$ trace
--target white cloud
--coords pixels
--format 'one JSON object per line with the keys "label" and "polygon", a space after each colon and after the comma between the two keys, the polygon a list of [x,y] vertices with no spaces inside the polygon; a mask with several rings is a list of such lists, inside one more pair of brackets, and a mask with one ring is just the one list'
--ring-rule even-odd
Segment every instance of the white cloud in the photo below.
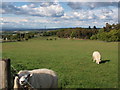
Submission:
{"label": "white cloud", "polygon": [[11,14],[24,15],[38,16],[42,16],[55,17],[59,17],[63,15],[64,14],[64,10],[63,7],[59,6],[61,5],[57,3],[53,3],[46,6],[39,6],[42,5],[43,4],[39,3],[40,5],[36,5],[36,3],[31,4],[27,5],[20,6],[18,7],[13,5],[9,3],[3,3],[2,8],[2,13],[5,14],[3,13],[7,14]]}
{"label": "white cloud", "polygon": [[[65,10],[64,9],[61,4],[57,3],[48,3],[44,2],[46,3],[32,3],[20,6],[19,7],[12,4],[10,4],[6,3],[5,6],[3,6],[4,13],[8,14],[12,14],[11,16],[7,17],[8,16],[3,14],[4,18],[0,18],[1,22],[2,21],[1,25],[8,27],[15,27],[13,26],[19,27],[40,28],[44,28],[44,26],[51,27],[70,27],[93,26],[95,25],[100,27],[104,25],[105,25],[106,22],[115,23],[118,21],[118,10],[117,8],[112,6],[112,8],[110,7],[103,7],[104,5],[100,7],[97,9],[84,9],[86,4],[84,3],[82,3],[83,9],[71,10],[71,9],[67,11]],[[89,6],[94,8],[94,6],[95,5],[91,4]],[[13,17],[13,16],[17,16],[18,17]]]}
{"label": "white cloud", "polygon": [[75,11],[63,14],[65,15],[60,18],[67,19],[69,20],[70,19],[82,20],[86,20],[97,19],[97,17],[94,12],[93,14],[91,11],[87,10],[88,11],[80,10],[79,11]]}
{"label": "white cloud", "polygon": [[51,5],[47,7],[41,7],[35,8],[33,9],[33,13],[30,13],[34,15],[34,14],[38,16],[40,15],[41,16],[54,16],[52,17],[56,16],[54,17],[61,16],[62,16],[64,12],[63,11],[64,9],[59,5]]}
{"label": "white cloud", "polygon": [[6,23],[13,23],[11,22],[15,23],[26,22],[30,21],[26,18],[18,17],[4,17],[0,18],[0,20],[4,23],[8,22]]}
{"label": "white cloud", "polygon": [[[96,12],[97,17],[98,15],[99,20],[100,20],[107,21],[105,20],[109,21],[112,20],[110,21],[117,22],[118,18],[118,9],[116,8],[111,8],[113,9],[108,8],[104,8],[100,10],[96,10],[93,12]],[[97,13],[98,12],[100,13]]]}
{"label": "white cloud", "polygon": [[62,19],[69,20],[74,18],[72,14],[74,14],[72,12],[70,13],[64,13],[64,15],[60,18]]}

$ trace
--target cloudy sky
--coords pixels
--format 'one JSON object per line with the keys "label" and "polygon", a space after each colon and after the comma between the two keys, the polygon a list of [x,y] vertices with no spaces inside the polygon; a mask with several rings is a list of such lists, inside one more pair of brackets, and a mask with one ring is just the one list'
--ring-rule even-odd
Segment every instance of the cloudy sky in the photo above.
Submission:
{"label": "cloudy sky", "polygon": [[78,27],[87,27],[89,26],[94,27],[92,26],[102,27],[106,25],[104,24],[108,22],[109,24],[118,23],[118,5],[117,0],[112,0],[109,2],[83,2],[73,1],[75,2],[69,1],[64,2],[56,1],[56,0],[52,2],[13,2],[9,2],[2,0],[5,2],[0,3],[1,8],[0,9],[0,23],[2,28],[30,28],[34,29],[45,28],[59,28]]}

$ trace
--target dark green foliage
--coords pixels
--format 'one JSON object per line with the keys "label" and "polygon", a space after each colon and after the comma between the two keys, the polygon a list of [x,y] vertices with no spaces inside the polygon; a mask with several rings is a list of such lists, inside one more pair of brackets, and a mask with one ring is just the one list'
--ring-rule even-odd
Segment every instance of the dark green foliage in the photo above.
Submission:
{"label": "dark green foliage", "polygon": [[107,36],[109,37],[108,41],[120,41],[120,29],[118,30],[111,30],[108,34]]}
{"label": "dark green foliage", "polygon": [[6,41],[22,41],[30,39],[36,37],[34,36],[39,34],[36,32],[27,32],[29,33],[23,32],[18,32],[14,33],[12,32],[6,33],[5,31],[2,35],[2,39]]}
{"label": "dark green foliage", "polygon": [[97,38],[98,40],[97,35],[93,35],[89,38],[92,40],[97,40]]}
{"label": "dark green foliage", "polygon": [[43,36],[50,36],[57,35],[55,34],[59,31],[55,30],[53,31],[47,31],[43,33]]}
{"label": "dark green foliage", "polygon": [[86,39],[90,39],[90,37],[98,32],[98,30],[96,29],[92,29],[78,28],[73,28],[69,29],[62,29],[57,32],[57,36],[61,38],[73,38],[76,37],[74,38]]}
{"label": "dark green foliage", "polygon": [[120,41],[120,24],[116,24],[115,26],[115,24],[111,25],[107,23],[106,22],[106,27],[103,28],[99,30],[99,32],[97,34],[90,37],[91,40],[96,40],[96,39],[104,41],[111,42]]}

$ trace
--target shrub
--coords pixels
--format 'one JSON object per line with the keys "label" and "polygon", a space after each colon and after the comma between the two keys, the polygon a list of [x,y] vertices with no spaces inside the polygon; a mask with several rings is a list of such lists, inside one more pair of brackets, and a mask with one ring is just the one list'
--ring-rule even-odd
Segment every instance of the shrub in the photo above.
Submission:
{"label": "shrub", "polygon": [[[99,40],[111,42],[118,41],[120,41],[120,30],[112,30],[109,32],[101,32],[96,35]],[[94,36],[90,38],[94,39],[96,37]]]}
{"label": "shrub", "polygon": [[119,41],[120,30],[112,30],[107,34],[110,36],[109,41]]}
{"label": "shrub", "polygon": [[98,40],[97,35],[93,35],[89,38],[92,40],[97,40],[97,38]]}

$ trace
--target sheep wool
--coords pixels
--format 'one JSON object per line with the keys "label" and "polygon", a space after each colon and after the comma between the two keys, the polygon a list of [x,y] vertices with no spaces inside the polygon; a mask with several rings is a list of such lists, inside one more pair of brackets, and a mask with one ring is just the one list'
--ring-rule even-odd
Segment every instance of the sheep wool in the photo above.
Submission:
{"label": "sheep wool", "polygon": [[[19,79],[19,81],[21,77],[26,75],[31,74],[31,75],[28,80],[28,81],[32,86],[32,87],[36,89],[43,88],[57,88],[58,86],[58,78],[55,72],[51,70],[47,69],[34,69],[36,70],[28,71],[29,70],[20,71],[18,74],[20,78]],[[20,82],[20,80],[18,84],[18,78],[16,77],[15,76],[14,84],[14,88],[20,88],[20,84],[19,86]]]}
{"label": "sheep wool", "polygon": [[101,56],[99,52],[98,51],[94,51],[92,56],[93,58],[93,63],[95,60],[98,65],[101,61]]}

